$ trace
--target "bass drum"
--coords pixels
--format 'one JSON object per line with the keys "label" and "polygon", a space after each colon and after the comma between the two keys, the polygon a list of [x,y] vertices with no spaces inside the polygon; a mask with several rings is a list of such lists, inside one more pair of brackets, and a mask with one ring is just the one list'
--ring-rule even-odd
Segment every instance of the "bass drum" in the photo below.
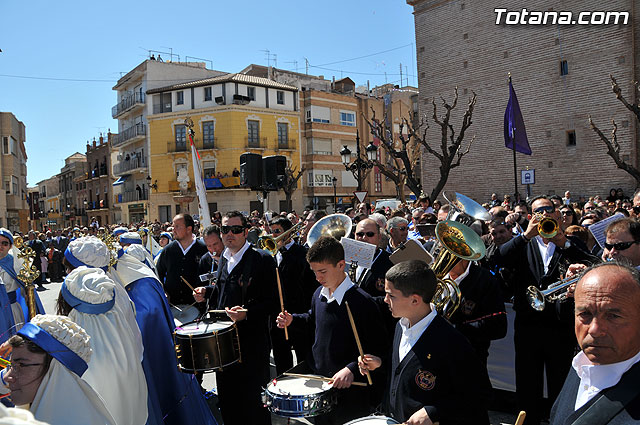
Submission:
{"label": "bass drum", "polygon": [[293,377],[283,377],[274,380],[268,385],[262,396],[264,405],[273,413],[279,416],[288,417],[311,417],[321,415],[327,413],[336,405],[337,401],[335,391],[327,382],[307,378]]}
{"label": "bass drum", "polygon": [[206,318],[205,320],[188,323],[177,328],[174,332],[174,340],[179,369],[186,373],[220,371],[233,364],[241,361],[241,354],[236,324],[230,321],[215,321]]}
{"label": "bass drum", "polygon": [[355,425],[353,424],[362,425],[382,425],[401,424],[392,418],[384,416],[370,416],[356,419],[343,425]]}

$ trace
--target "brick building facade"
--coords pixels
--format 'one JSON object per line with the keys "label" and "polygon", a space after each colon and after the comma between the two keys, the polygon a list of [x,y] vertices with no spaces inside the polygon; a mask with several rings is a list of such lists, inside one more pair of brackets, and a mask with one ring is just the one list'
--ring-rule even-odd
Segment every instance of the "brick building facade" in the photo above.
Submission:
{"label": "brick building facade", "polygon": [[[459,191],[482,201],[488,200],[491,193],[514,193],[512,152],[504,147],[503,118],[509,95],[507,74],[511,73],[524,119],[533,156],[518,155],[518,174],[527,167],[535,169],[536,182],[532,189],[533,194],[560,194],[569,189],[573,197],[608,194],[610,187],[622,187],[626,194],[632,194],[637,182],[620,169],[606,153],[606,147],[589,127],[588,116],[606,133],[610,134],[612,118],[618,125],[618,138],[623,158],[638,167],[638,123],[632,113],[625,109],[612,92],[609,73],[616,78],[628,100],[635,102],[633,81],[638,81],[638,23],[635,17],[633,0],[614,0],[604,3],[591,0],[544,1],[530,2],[507,0],[498,3],[486,0],[406,0],[414,8],[419,89],[419,114],[433,115],[431,99],[435,97],[440,108],[439,95],[452,101],[455,86],[459,87],[458,109],[452,116],[455,130],[459,129],[468,99],[474,91],[478,96],[472,125],[468,130],[466,143],[474,133],[476,138],[471,151],[451,174],[445,189]],[[572,11],[575,17],[582,11],[629,11],[629,24],[589,25],[505,25],[505,19],[497,26],[494,8],[499,7],[509,10]],[[438,178],[438,164],[433,156],[423,154],[422,167],[425,192],[429,193]],[[439,126],[432,124],[427,135],[439,143]],[[526,193],[526,187],[519,185],[519,193]]]}

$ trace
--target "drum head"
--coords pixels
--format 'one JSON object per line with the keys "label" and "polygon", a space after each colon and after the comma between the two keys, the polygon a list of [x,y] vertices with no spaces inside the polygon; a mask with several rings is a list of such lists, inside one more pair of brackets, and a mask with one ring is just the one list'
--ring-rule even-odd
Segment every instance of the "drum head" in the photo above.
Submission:
{"label": "drum head", "polygon": [[173,315],[175,324],[176,326],[180,326],[185,323],[191,322],[197,318],[199,314],[199,310],[195,306],[187,305],[181,305],[175,306],[171,305],[170,309]]}
{"label": "drum head", "polygon": [[187,323],[179,327],[176,331],[177,334],[184,335],[192,335],[207,334],[217,332],[229,328],[233,326],[233,321],[219,321],[213,322],[206,320],[204,321],[198,321]]}
{"label": "drum head", "polygon": [[319,380],[296,377],[282,377],[273,381],[268,385],[267,390],[273,394],[303,396],[322,393],[332,388],[332,386],[327,382]]}
{"label": "drum head", "polygon": [[370,416],[362,418],[356,419],[343,425],[355,425],[353,424],[362,425],[383,425],[400,424],[395,420],[385,416]]}

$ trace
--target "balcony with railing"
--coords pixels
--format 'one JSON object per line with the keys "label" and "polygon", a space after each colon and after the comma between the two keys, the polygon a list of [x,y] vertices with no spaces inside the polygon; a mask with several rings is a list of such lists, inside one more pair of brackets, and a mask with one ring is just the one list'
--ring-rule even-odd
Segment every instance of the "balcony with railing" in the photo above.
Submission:
{"label": "balcony with railing", "polygon": [[142,156],[130,156],[127,153],[126,158],[121,161],[113,165],[113,172],[114,176],[119,176],[125,173],[130,173],[138,169],[146,169],[147,165],[146,157]]}
{"label": "balcony with railing", "polygon": [[[185,152],[190,151],[190,143],[187,138],[187,141],[173,140],[167,142],[167,153]],[[216,137],[203,142],[201,139],[196,139],[194,143],[196,147],[199,151],[206,150],[212,150],[216,148],[218,142],[218,138]]]}
{"label": "balcony with railing", "polygon": [[261,138],[257,137],[247,137],[249,136],[245,137],[245,148],[252,149],[266,149],[267,145],[268,138],[266,137]]}
{"label": "balcony with railing", "polygon": [[292,150],[296,148],[296,139],[286,139],[278,138],[277,143],[277,149],[280,150]]}
{"label": "balcony with railing", "polygon": [[112,108],[112,116],[114,119],[126,112],[130,111],[139,106],[143,106],[145,102],[145,94],[137,92],[124,97],[123,97],[121,101]]}
{"label": "balcony with railing", "polygon": [[121,132],[115,137],[115,141],[113,143],[113,147],[118,147],[137,140],[142,140],[146,135],[146,125],[142,123],[138,123],[128,128]]}
{"label": "balcony with railing", "polygon": [[139,201],[148,200],[148,192],[142,191],[132,190],[134,191],[125,191],[120,194],[114,195],[114,203],[120,203],[135,202]]}

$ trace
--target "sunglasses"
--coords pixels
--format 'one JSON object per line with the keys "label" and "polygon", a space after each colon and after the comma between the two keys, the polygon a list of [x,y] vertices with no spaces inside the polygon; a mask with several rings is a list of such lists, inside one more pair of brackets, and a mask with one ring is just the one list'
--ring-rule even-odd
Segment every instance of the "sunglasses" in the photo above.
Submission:
{"label": "sunglasses", "polygon": [[534,213],[552,213],[555,211],[555,207],[553,206],[541,206],[543,207],[539,207],[534,210]]}
{"label": "sunglasses", "polygon": [[375,236],[375,232],[374,232],[368,231],[370,232],[358,232],[357,231],[356,236],[360,237],[364,237],[366,235],[367,237],[371,237]]}
{"label": "sunglasses", "polygon": [[226,234],[230,232],[237,235],[237,234],[241,234],[245,231],[245,227],[241,225],[235,225],[233,226],[221,226],[221,234]]}
{"label": "sunglasses", "polygon": [[617,252],[618,251],[622,251],[626,250],[632,246],[634,244],[638,243],[638,241],[631,241],[629,242],[622,242],[611,244],[605,242],[605,248],[610,251],[615,248]]}
{"label": "sunglasses", "polygon": [[561,211],[561,214],[565,216],[570,216],[574,215],[574,212],[570,210],[565,210]]}
{"label": "sunglasses", "polygon": [[8,241],[0,241],[0,244],[3,246],[9,246],[12,244]]}

